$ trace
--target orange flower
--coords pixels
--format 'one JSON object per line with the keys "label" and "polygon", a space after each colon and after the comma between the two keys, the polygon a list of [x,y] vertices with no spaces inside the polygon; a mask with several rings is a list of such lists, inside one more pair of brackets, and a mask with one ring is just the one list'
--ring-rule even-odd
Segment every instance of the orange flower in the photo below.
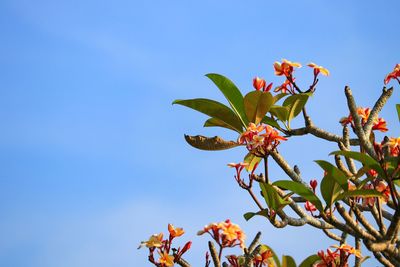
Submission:
{"label": "orange flower", "polygon": [[264,79],[257,77],[256,76],[253,80],[253,87],[258,91],[262,89],[265,89],[266,85],[266,81]]}
{"label": "orange flower", "polygon": [[396,64],[396,67],[395,65],[394,70],[385,77],[384,82],[385,85],[389,83],[391,79],[395,79],[400,83],[399,79],[400,75],[400,64]]}
{"label": "orange flower", "polygon": [[252,142],[253,144],[253,148],[256,148],[263,145],[264,143],[264,139],[266,139],[262,136],[258,135],[254,135],[253,138]]}
{"label": "orange flower", "polygon": [[316,65],[316,64],[312,62],[307,65],[308,66],[314,69],[314,75],[316,76],[320,73],[326,76],[329,76],[330,72],[325,68],[321,66]]}
{"label": "orange flower", "polygon": [[275,75],[280,76],[284,75],[285,76],[291,76],[292,73],[295,67],[298,68],[302,67],[301,66],[301,64],[296,62],[292,62],[285,59],[283,59],[282,62],[283,63],[277,62],[274,63]]}
{"label": "orange flower", "polygon": [[373,123],[373,125],[372,129],[374,130],[378,130],[382,132],[387,132],[388,130],[386,121],[382,118],[376,118]]}
{"label": "orange flower", "polygon": [[168,230],[170,234],[171,238],[173,238],[181,236],[184,234],[184,230],[181,228],[175,228],[172,224],[168,224]]}
{"label": "orange flower", "polygon": [[233,224],[230,220],[226,220],[225,222],[215,223],[210,224],[205,226],[202,230],[196,234],[201,235],[205,233],[209,233],[213,238],[216,242],[224,247],[233,247],[239,245],[244,249],[245,243],[244,245],[245,234],[237,224]]}
{"label": "orange flower", "polygon": [[225,239],[227,241],[232,244],[236,241],[239,241],[239,245],[243,248],[245,245],[244,243],[245,235],[244,233],[239,226],[239,225],[231,223],[230,219],[220,224],[222,230],[223,240]]}
{"label": "orange flower", "polygon": [[385,182],[381,181],[379,181],[377,185],[376,184],[375,189],[383,194],[383,200],[386,204],[389,199],[390,195],[390,188]]}
{"label": "orange flower", "polygon": [[149,240],[145,241],[142,241],[139,247],[140,248],[144,246],[148,247],[146,248],[161,247],[163,244],[163,233],[159,233],[161,234],[155,234],[150,237]]}
{"label": "orange flower", "polygon": [[263,246],[259,254],[258,253],[254,259],[254,264],[257,266],[270,266],[270,260],[273,256],[273,255],[272,251]]}
{"label": "orange flower", "polygon": [[353,123],[352,116],[350,115],[347,117],[343,117],[339,120],[339,124],[340,122],[342,126],[346,126],[345,125]]}
{"label": "orange flower", "polygon": [[358,107],[357,110],[357,114],[360,116],[362,124],[364,125],[367,121],[370,114],[370,109],[368,108],[364,108]]}
{"label": "orange flower", "polygon": [[158,252],[160,256],[159,261],[162,265],[163,264],[168,267],[174,266],[174,256],[170,255],[165,251],[161,252]]}
{"label": "orange flower", "polygon": [[[371,112],[370,108],[366,108],[358,107],[357,109],[357,113],[360,117],[362,126],[364,126],[367,122]],[[382,118],[376,118],[375,120],[374,118],[372,130],[378,130],[382,132],[384,132],[388,131],[386,121]],[[353,127],[355,127],[353,119],[351,115],[351,114],[347,117],[342,117],[339,122],[344,126],[348,124],[349,124]]]}
{"label": "orange flower", "polygon": [[356,257],[361,258],[362,256],[360,251],[351,246],[346,244],[343,244],[339,246],[335,245],[331,246],[331,247],[335,248],[340,251],[342,251],[346,253],[355,255]]}
{"label": "orange flower", "polygon": [[250,123],[248,127],[244,133],[242,133],[238,139],[238,143],[245,144],[248,150],[252,152],[256,155],[261,157],[266,155],[278,145],[283,140],[287,140],[287,138],[280,136],[278,131],[268,125],[262,124],[257,127],[254,123]]}
{"label": "orange flower", "polygon": [[388,146],[391,155],[397,157],[395,156],[399,156],[400,152],[400,137],[396,138],[391,137],[387,143],[383,146]]}

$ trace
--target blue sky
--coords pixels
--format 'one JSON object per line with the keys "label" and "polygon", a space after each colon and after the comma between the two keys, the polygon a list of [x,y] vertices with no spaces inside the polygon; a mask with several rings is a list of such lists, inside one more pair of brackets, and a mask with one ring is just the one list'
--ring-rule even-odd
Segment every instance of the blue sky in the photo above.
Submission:
{"label": "blue sky", "polygon": [[[239,149],[213,153],[193,149],[184,142],[183,134],[221,135],[227,138],[236,136],[222,130],[202,128],[205,116],[179,106],[170,106],[173,99],[203,97],[224,100],[217,89],[203,75],[213,71],[228,76],[245,92],[252,90],[251,79],[257,75],[277,84],[283,81],[273,75],[272,62],[284,58],[305,63],[313,61],[331,70],[331,77],[321,79],[317,93],[309,104],[309,112],[317,125],[336,133],[340,132],[339,118],[347,114],[343,89],[345,85],[351,86],[360,106],[369,106],[379,96],[384,76],[398,63],[399,32],[397,28],[399,3],[395,1],[352,3],[348,1],[285,1],[281,3],[269,1],[112,1],[5,1],[0,2],[0,85],[0,236],[0,266],[20,267],[147,266],[145,250],[135,250],[139,242],[155,232],[165,231],[168,222],[186,228],[186,239],[193,239],[193,249],[189,257],[196,266],[202,266],[206,243],[206,237],[196,237],[195,233],[205,224],[230,218],[241,225],[250,236],[260,229],[264,232],[264,242],[275,248],[277,252],[293,255],[298,260],[332,244],[327,238],[309,228],[275,229],[259,217],[246,223],[241,215],[256,208],[247,195],[238,188],[226,163],[240,160],[245,150]],[[281,150],[289,162],[300,166],[304,177],[320,178],[321,172],[312,160],[326,159],[335,146],[308,138],[294,138],[282,145]],[[397,89],[382,114],[389,122],[396,122],[394,105],[400,96]],[[311,72],[304,68],[299,71],[299,83],[305,85],[311,80]],[[285,178],[281,171],[272,165],[273,175],[277,179]],[[392,136],[398,136],[399,125],[389,125]],[[372,260],[364,266],[375,266]]]}

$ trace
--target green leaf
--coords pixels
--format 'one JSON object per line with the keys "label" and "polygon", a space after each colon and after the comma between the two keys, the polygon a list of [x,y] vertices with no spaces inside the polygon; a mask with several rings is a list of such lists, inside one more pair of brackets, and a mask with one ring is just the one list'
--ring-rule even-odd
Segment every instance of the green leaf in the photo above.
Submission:
{"label": "green leaf", "polygon": [[275,128],[280,129],[281,129],[280,125],[277,122],[277,121],[267,116],[265,116],[262,120],[261,122],[265,124],[267,124]]}
{"label": "green leaf", "polygon": [[400,104],[396,104],[396,108],[398,116],[399,122],[400,120]]}
{"label": "green leaf", "polygon": [[298,182],[286,180],[281,180],[273,183],[273,185],[289,190],[301,196],[305,199],[314,204],[316,208],[320,211],[323,211],[323,207],[321,202],[319,198],[315,195],[313,191],[303,184]]}
{"label": "green leaf", "polygon": [[246,170],[249,172],[252,172],[254,168],[262,159],[262,158],[256,156],[250,152],[245,156],[244,161],[244,162],[249,164],[250,165],[246,166]]}
{"label": "green leaf", "polygon": [[286,98],[283,104],[284,107],[288,107],[289,109],[289,113],[287,119],[289,123],[293,118],[294,118],[299,115],[305,105],[306,104],[309,97],[307,94],[295,94],[297,95],[288,96],[290,97]]}
{"label": "green leaf", "polygon": [[308,257],[304,260],[303,261],[299,266],[300,267],[308,267],[313,266],[313,264],[322,259],[317,255],[315,254],[313,255],[312,255]]}
{"label": "green leaf", "polygon": [[275,266],[277,267],[281,267],[281,264],[277,255],[272,248],[267,245],[263,244],[262,246],[261,244],[261,251],[263,252],[267,250],[271,251],[272,253],[272,257],[275,263]]}
{"label": "green leaf", "polygon": [[274,96],[274,103],[278,102],[278,101],[288,95],[289,94],[284,93],[280,93]]}
{"label": "green leaf", "polygon": [[192,146],[199,149],[204,150],[222,150],[229,149],[240,145],[236,142],[232,141],[226,141],[221,138],[217,136],[213,137],[212,138],[199,135],[195,136],[193,136],[185,135],[185,140]]}
{"label": "green leaf", "polygon": [[358,152],[352,151],[335,151],[329,154],[332,155],[341,155],[346,157],[351,158],[360,162],[365,166],[366,166],[370,169],[373,169],[378,172],[378,173],[381,177],[385,177],[385,175],[384,171],[376,160],[369,156],[369,155]]}
{"label": "green leaf", "polygon": [[315,162],[323,169],[327,172],[327,176],[331,176],[342,188],[345,191],[349,190],[348,189],[348,180],[346,175],[339,169],[337,167],[326,161],[320,160],[316,160]]}
{"label": "green leaf", "polygon": [[339,195],[337,200],[339,200],[343,199],[347,197],[381,197],[384,195],[376,190],[370,189],[356,189],[358,190],[353,190],[345,192]]}
{"label": "green leaf", "polygon": [[273,103],[273,97],[269,92],[253,91],[249,93],[244,97],[244,106],[245,112],[249,121],[254,123],[257,124],[261,122],[265,115],[270,109]]}
{"label": "green leaf", "polygon": [[224,95],[228,101],[234,112],[238,115],[242,122],[244,127],[247,127],[248,123],[244,109],[243,97],[240,91],[232,81],[226,77],[222,75],[213,73],[210,73],[205,76],[207,77],[214,82],[214,83]]}
{"label": "green leaf", "polygon": [[203,127],[221,127],[229,129],[234,131],[238,131],[237,130],[228,124],[227,124],[223,121],[219,119],[215,118],[210,118],[204,123]]}
{"label": "green leaf", "polygon": [[296,267],[296,265],[295,261],[292,257],[287,255],[283,255],[282,258],[282,267]]}
{"label": "green leaf", "polygon": [[343,191],[341,187],[340,186],[331,175],[326,175],[322,180],[320,185],[320,189],[322,196],[326,202],[327,206],[331,207],[333,203],[337,200],[339,196]]}
{"label": "green leaf", "polygon": [[257,215],[264,216],[264,217],[268,217],[268,212],[265,208],[264,210],[257,212],[253,213],[255,212],[248,212],[243,215],[243,217],[244,217],[246,221],[250,220],[251,218]]}
{"label": "green leaf", "polygon": [[289,114],[289,109],[290,108],[281,106],[273,105],[270,110],[270,112],[273,116],[277,117],[280,121],[284,122],[288,120],[287,119]]}
{"label": "green leaf", "polygon": [[284,208],[284,206],[288,205],[290,202],[287,200],[281,197],[273,186],[267,183],[261,182],[259,184],[262,191],[262,194],[269,208],[275,211],[278,211]]}
{"label": "green leaf", "polygon": [[181,100],[176,100],[171,104],[177,104],[185,106],[191,108],[207,115],[211,117],[216,118],[224,122],[234,128],[237,132],[241,133],[243,129],[243,125],[239,118],[231,109],[224,105],[216,101],[208,99],[200,98],[195,99]]}

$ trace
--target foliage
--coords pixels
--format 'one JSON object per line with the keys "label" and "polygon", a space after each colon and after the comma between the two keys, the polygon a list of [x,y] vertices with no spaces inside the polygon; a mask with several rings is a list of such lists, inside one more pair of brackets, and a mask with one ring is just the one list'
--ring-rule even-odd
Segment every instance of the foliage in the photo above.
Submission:
{"label": "foliage", "polygon": [[[400,196],[397,191],[400,179],[400,137],[386,137],[380,141],[375,138],[374,131],[388,132],[386,120],[377,116],[393,92],[393,88],[384,88],[381,95],[371,109],[357,106],[349,87],[344,88],[350,115],[341,118],[342,134],[336,135],[315,126],[305,108],[311,96],[315,94],[319,80],[319,75],[329,76],[329,71],[325,68],[312,63],[307,64],[313,71],[313,79],[307,90],[302,90],[297,84],[294,76],[295,70],[301,67],[300,63],[284,60],[274,64],[275,75],[285,77],[284,82],[272,90],[273,85],[258,77],[253,78],[253,86],[255,90],[243,95],[232,81],[220,74],[207,74],[225,97],[230,107],[213,100],[201,98],[182,100],[175,100],[173,104],[183,105],[210,116],[204,123],[204,127],[220,127],[234,131],[239,134],[237,141],[227,141],[220,137],[185,136],[186,141],[195,148],[206,150],[219,150],[242,146],[247,149],[243,162],[227,164],[235,169],[234,179],[242,189],[247,191],[257,206],[257,211],[244,213],[244,219],[249,220],[256,216],[262,216],[276,227],[309,225],[324,232],[328,237],[340,243],[307,258],[298,266],[341,267],[349,266],[349,257],[354,254],[354,266],[360,266],[363,261],[368,258],[361,255],[361,250],[371,254],[384,266],[400,266],[400,244],[398,237],[400,226]],[[260,232],[247,248],[244,241],[245,235],[238,225],[227,221],[208,225],[198,234],[208,233],[215,242],[209,242],[210,253],[206,252],[206,266],[210,265],[212,260],[215,267],[222,266],[266,266],[293,267],[297,266],[293,258],[284,254],[280,260],[270,247],[260,243]],[[319,160],[314,161],[324,171],[320,181],[319,193],[317,180],[312,180],[308,183],[304,181],[297,166],[292,168],[278,150],[279,145],[294,136],[308,135],[327,141],[337,143],[339,150],[331,153],[335,161]],[[182,266],[190,266],[181,256],[191,245],[170,251],[172,237],[165,241],[159,234],[142,243],[149,248],[149,260],[158,267],[171,266],[176,263]],[[272,182],[268,171],[270,157],[284,170],[289,179]],[[393,80],[400,83],[400,63],[384,79],[385,85]],[[223,249],[240,246],[243,253],[239,255],[226,255],[223,263]],[[304,118],[304,128],[291,129],[291,121],[301,116]],[[264,172],[257,176],[255,172],[262,160],[264,164]],[[350,237],[354,239],[354,247],[345,243]],[[160,256],[159,260],[155,260],[153,253],[157,248]],[[297,217],[289,216],[287,210],[293,210]],[[396,104],[396,110],[400,119],[400,104]],[[243,171],[248,171],[247,178],[243,177]],[[355,135],[350,138],[350,131]]]}

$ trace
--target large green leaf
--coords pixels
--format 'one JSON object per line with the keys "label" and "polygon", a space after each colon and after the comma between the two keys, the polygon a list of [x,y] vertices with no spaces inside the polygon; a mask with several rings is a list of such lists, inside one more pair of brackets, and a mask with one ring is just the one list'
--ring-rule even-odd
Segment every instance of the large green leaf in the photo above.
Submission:
{"label": "large green leaf", "polygon": [[338,196],[337,200],[339,200],[343,199],[347,197],[381,197],[383,196],[382,193],[378,192],[377,190],[369,189],[358,189],[356,190],[352,190],[345,192],[344,192]]}
{"label": "large green leaf", "polygon": [[238,115],[242,122],[244,127],[247,127],[248,123],[244,109],[243,97],[240,91],[232,81],[226,77],[222,75],[213,73],[210,73],[205,76],[207,77],[214,82],[214,83],[220,90],[228,101],[234,112]]}
{"label": "large green leaf", "polygon": [[323,211],[323,207],[321,202],[319,198],[314,194],[315,193],[303,184],[298,182],[286,180],[281,180],[273,183],[273,185],[289,190],[301,196],[310,202],[315,205],[315,206],[319,211]]}
{"label": "large green leaf", "polygon": [[278,101],[288,95],[289,94],[284,93],[280,93],[274,96],[274,103],[278,102]]}
{"label": "large green leaf", "polygon": [[246,169],[248,172],[252,172],[254,168],[262,159],[262,158],[256,156],[252,153],[250,152],[245,156],[244,161],[245,163],[249,163],[248,164],[246,167]]}
{"label": "large green leaf", "polygon": [[321,194],[325,201],[328,207],[331,207],[333,203],[337,200],[339,196],[343,191],[339,184],[336,181],[331,175],[325,175],[321,182],[320,187]]}
{"label": "large green leaf", "polygon": [[352,151],[335,151],[329,154],[334,155],[341,155],[346,157],[351,158],[360,162],[365,166],[378,172],[378,173],[381,177],[385,177],[385,174],[379,163],[374,159],[368,155],[363,153]]}
{"label": "large green leaf", "polygon": [[259,184],[262,191],[262,194],[269,208],[275,211],[278,211],[284,208],[284,206],[288,205],[290,203],[288,200],[281,197],[273,186],[267,183],[261,182]]}
{"label": "large green leaf", "polygon": [[203,126],[206,127],[221,127],[229,129],[234,131],[238,131],[237,130],[228,124],[221,120],[216,118],[209,118],[204,124]]}
{"label": "large green leaf", "polygon": [[315,254],[313,255],[312,255],[306,258],[299,266],[300,267],[308,267],[313,266],[313,264],[322,259],[317,255]]}
{"label": "large green leaf", "polygon": [[229,149],[240,145],[236,142],[232,141],[226,141],[221,138],[217,136],[213,137],[212,138],[199,135],[195,136],[193,136],[185,135],[185,140],[192,146],[199,149],[204,150],[213,150],[211,151]]}
{"label": "large green leaf", "polygon": [[224,105],[216,101],[208,99],[200,98],[195,99],[181,100],[176,100],[171,104],[177,104],[185,106],[191,108],[207,115],[211,117],[216,118],[224,122],[229,125],[237,131],[241,133],[243,129],[242,123],[239,118],[231,109]]}
{"label": "large green leaf", "polygon": [[289,108],[289,113],[287,119],[287,120],[290,124],[290,121],[294,118],[299,115],[305,105],[306,104],[309,97],[307,94],[297,94],[295,95],[289,96],[289,97],[285,99],[284,103],[283,101],[283,106]]}
{"label": "large green leaf", "polygon": [[244,107],[246,115],[249,121],[254,123],[256,124],[260,123],[263,118],[270,109],[272,105],[274,100],[270,92],[253,91],[249,93],[244,97]]}
{"label": "large green leaf", "polygon": [[277,117],[280,121],[284,122],[288,120],[287,119],[289,114],[289,109],[290,108],[281,106],[273,105],[270,110],[270,112],[273,116]]}
{"label": "large green leaf", "polygon": [[396,108],[398,116],[399,122],[400,120],[400,104],[396,104]]}
{"label": "large green leaf", "polygon": [[347,191],[348,189],[348,180],[346,175],[339,169],[337,167],[326,161],[320,160],[316,160],[315,162],[323,169],[327,172],[327,175],[325,176],[331,176],[341,187],[344,191]]}
{"label": "large green leaf", "polygon": [[282,267],[296,267],[296,265],[295,261],[292,257],[287,255],[283,255],[282,258]]}

